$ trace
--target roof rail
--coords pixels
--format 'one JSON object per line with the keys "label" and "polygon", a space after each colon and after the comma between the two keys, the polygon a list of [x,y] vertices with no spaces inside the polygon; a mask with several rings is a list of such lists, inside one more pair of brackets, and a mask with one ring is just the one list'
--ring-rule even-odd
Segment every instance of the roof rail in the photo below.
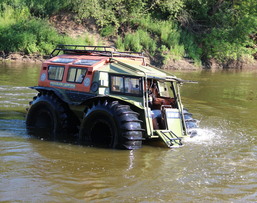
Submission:
{"label": "roof rail", "polygon": [[144,58],[143,53],[139,52],[133,52],[127,51],[121,52],[117,51],[115,47],[111,46],[97,46],[77,45],[66,45],[60,44],[51,52],[50,56],[53,57],[59,55],[61,51],[62,52],[65,54],[84,54],[88,55],[92,54],[96,55],[114,57],[135,57]]}
{"label": "roof rail", "polygon": [[62,53],[75,54],[88,54],[94,52],[98,52],[111,53],[112,51],[116,51],[116,48],[111,46],[96,46],[78,45],[66,45],[60,44],[51,52],[50,56],[53,57],[59,55],[62,50],[64,52]]}

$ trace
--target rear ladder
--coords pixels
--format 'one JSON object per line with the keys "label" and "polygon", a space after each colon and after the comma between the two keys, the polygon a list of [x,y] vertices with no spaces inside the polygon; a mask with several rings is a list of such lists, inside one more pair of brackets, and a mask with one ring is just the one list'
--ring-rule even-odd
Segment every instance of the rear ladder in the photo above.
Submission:
{"label": "rear ladder", "polygon": [[183,145],[181,141],[182,139],[179,137],[174,133],[170,130],[156,130],[156,133],[159,135],[169,148],[181,147]]}

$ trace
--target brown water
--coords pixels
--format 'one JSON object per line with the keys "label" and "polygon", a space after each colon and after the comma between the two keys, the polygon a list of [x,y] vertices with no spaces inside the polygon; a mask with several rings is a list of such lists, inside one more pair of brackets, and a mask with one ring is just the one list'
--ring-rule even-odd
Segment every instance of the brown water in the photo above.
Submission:
{"label": "brown water", "polygon": [[28,136],[25,127],[25,109],[36,92],[26,87],[36,85],[40,65],[0,64],[0,202],[131,202],[257,202],[257,90],[257,72],[192,72],[188,73],[176,72],[177,76],[186,79],[197,80],[200,84],[187,84],[182,87],[182,93],[184,104],[200,122],[199,136],[185,140],[184,148],[171,149],[154,146],[144,145],[140,150],[128,151],[94,148],[62,143],[44,141]]}

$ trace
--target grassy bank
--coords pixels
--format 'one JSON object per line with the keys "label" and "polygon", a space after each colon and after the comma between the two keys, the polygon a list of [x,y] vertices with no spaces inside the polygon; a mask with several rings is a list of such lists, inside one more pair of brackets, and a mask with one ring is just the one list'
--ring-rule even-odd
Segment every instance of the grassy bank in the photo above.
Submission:
{"label": "grassy bank", "polygon": [[[205,1],[191,0],[141,0],[137,1],[125,0],[112,0],[108,1],[100,0],[51,0],[16,0],[11,2],[6,0],[0,1],[0,51],[5,54],[12,52],[22,52],[26,54],[40,54],[44,55],[49,54],[56,44],[92,44],[96,45],[107,41],[113,44],[120,50],[143,51],[147,54],[153,63],[159,66],[169,66],[170,61],[189,60],[196,66],[204,65],[208,67],[214,62],[220,66],[227,67],[239,66],[238,64],[253,60],[257,52],[256,48],[257,34],[257,2],[253,0],[237,1],[231,1],[227,0],[219,1],[209,0]],[[62,32],[48,22],[51,17],[64,13],[72,15],[71,20],[79,26],[84,26],[87,31],[77,36],[71,35],[62,28]],[[94,35],[90,35],[92,25],[95,32],[103,38],[94,39]]]}

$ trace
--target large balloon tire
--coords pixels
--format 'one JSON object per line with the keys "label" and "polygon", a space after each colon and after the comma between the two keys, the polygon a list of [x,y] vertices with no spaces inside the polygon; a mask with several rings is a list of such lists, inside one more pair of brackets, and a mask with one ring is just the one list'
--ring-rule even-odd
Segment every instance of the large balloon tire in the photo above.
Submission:
{"label": "large balloon tire", "polygon": [[116,101],[100,101],[91,105],[91,107],[86,108],[79,135],[80,139],[83,144],[97,146],[112,148],[123,149],[136,149],[141,148],[142,144],[142,140],[143,130],[141,126],[142,121],[140,121],[138,117],[139,115],[136,111],[131,110],[129,105],[123,105]]}
{"label": "large balloon tire", "polygon": [[185,109],[183,111],[183,115],[184,117],[187,130],[188,133],[190,137],[193,137],[197,135],[198,134],[197,130],[199,129],[198,123],[200,122],[198,120],[194,119],[192,114],[187,111],[189,110]]}
{"label": "large balloon tire", "polygon": [[49,93],[39,93],[30,103],[30,107],[27,114],[26,119],[26,126],[28,130],[29,134],[48,140],[59,140],[66,141],[64,140],[75,138],[70,135],[75,135],[78,130],[77,127],[78,123],[76,118],[65,104],[53,94]]}

